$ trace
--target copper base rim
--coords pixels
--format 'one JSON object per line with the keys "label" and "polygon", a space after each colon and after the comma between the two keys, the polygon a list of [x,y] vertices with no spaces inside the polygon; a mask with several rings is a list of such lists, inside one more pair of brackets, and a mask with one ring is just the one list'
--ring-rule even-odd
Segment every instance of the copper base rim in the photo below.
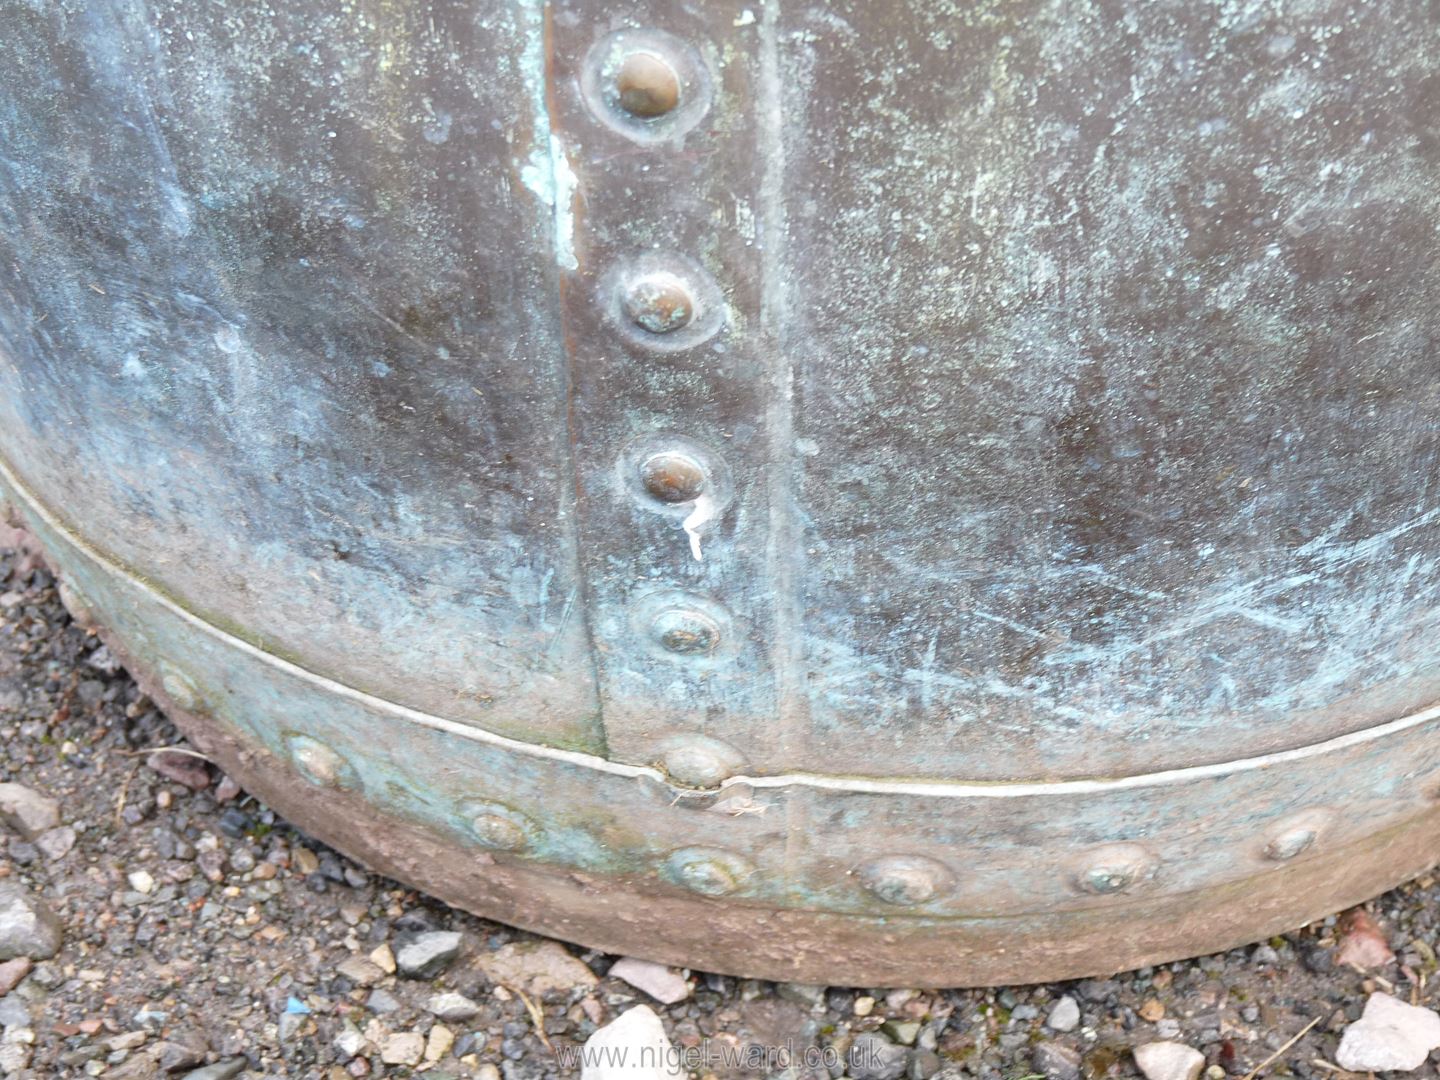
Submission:
{"label": "copper base rim", "polygon": [[[455,846],[416,823],[384,815],[362,798],[349,792],[318,793],[297,781],[287,762],[247,747],[212,720],[178,710],[171,702],[165,709],[189,738],[249,791],[305,832],[367,866],[480,917],[602,951],[698,970],[783,982],[874,987],[941,988],[1035,983],[1094,977],[1214,953],[1264,940],[1370,899],[1436,866],[1440,807],[1365,842],[1238,881],[1183,895],[1129,899],[1099,908],[1009,918],[935,919],[909,915],[881,918],[753,907],[723,900],[655,892],[643,883],[547,869],[500,855],[456,858]],[[163,704],[166,696],[151,677],[141,674],[136,681]],[[123,655],[124,645],[101,633],[114,650]]]}

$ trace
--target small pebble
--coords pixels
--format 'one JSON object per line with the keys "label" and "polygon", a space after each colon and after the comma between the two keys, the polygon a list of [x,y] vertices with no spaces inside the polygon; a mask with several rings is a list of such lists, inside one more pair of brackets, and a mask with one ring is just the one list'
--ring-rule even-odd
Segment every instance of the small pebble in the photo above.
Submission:
{"label": "small pebble", "polygon": [[155,884],[153,877],[148,871],[141,869],[132,872],[126,876],[131,887],[138,892],[145,894],[151,893]]}
{"label": "small pebble", "polygon": [[674,1004],[687,998],[691,991],[690,983],[677,970],[648,961],[627,957],[623,957],[610,967],[608,974],[626,982],[663,1004]]}
{"label": "small pebble", "polygon": [[1052,1008],[1045,1022],[1047,1027],[1055,1031],[1065,1033],[1073,1031],[1080,1024],[1081,1014],[1078,1003],[1073,997],[1066,995],[1060,998]]}
{"label": "small pebble", "polygon": [[583,1050],[581,1080],[683,1080],[685,1073],[679,1059],[659,1017],[647,1006],[634,1006],[608,1024],[598,1029],[586,1040]]}
{"label": "small pebble", "polygon": [[455,1023],[467,1021],[478,1015],[481,1010],[479,1004],[459,993],[449,992],[432,996],[426,1004],[427,1011],[444,1021]]}
{"label": "small pebble", "polygon": [[1164,1041],[1149,1043],[1135,1047],[1133,1054],[1137,1066],[1148,1080],[1197,1080],[1206,1063],[1203,1054],[1189,1046],[1177,1042]]}
{"label": "small pebble", "polygon": [[33,960],[47,959],[59,951],[62,940],[62,929],[59,920],[46,904],[17,882],[4,878],[0,883],[0,961],[25,956]]}
{"label": "small pebble", "polygon": [[60,808],[58,800],[18,783],[0,783],[0,816],[8,826],[26,840],[34,840],[42,833],[60,825]]}
{"label": "small pebble", "polygon": [[462,936],[459,932],[441,931],[432,931],[415,935],[404,941],[394,951],[394,961],[399,973],[412,978],[429,978],[437,974],[458,955],[462,942]]}
{"label": "small pebble", "polygon": [[1413,1071],[1423,1065],[1432,1050],[1440,1046],[1440,1015],[1429,1009],[1411,1005],[1389,994],[1376,991],[1367,1000],[1361,1018],[1346,1027],[1334,1059],[1341,1068],[1354,1072]]}
{"label": "small pebble", "polygon": [[423,1057],[425,1049],[425,1037],[415,1031],[390,1034],[380,1043],[380,1055],[383,1062],[389,1065],[404,1065],[413,1066],[419,1064]]}

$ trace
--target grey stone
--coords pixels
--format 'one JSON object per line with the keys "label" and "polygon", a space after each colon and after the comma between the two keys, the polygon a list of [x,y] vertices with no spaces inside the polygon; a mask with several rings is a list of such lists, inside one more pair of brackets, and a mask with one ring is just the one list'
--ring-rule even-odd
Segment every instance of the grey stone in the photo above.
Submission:
{"label": "grey stone", "polygon": [[248,1062],[244,1057],[234,1057],[195,1070],[184,1075],[183,1080],[232,1080],[240,1074],[247,1066]]}
{"label": "grey stone", "polygon": [[31,977],[33,982],[44,989],[52,990],[61,985],[64,979],[61,969],[55,963],[42,963],[35,966]]}
{"label": "grey stone", "polygon": [[1136,1064],[1148,1080],[1197,1080],[1205,1064],[1204,1056],[1198,1051],[1182,1043],[1164,1041],[1144,1044],[1135,1048],[1133,1053]]}
{"label": "grey stone", "polygon": [[812,1009],[824,1005],[827,990],[826,986],[812,984],[782,983],[777,986],[777,993],[782,998]]}
{"label": "grey stone", "polygon": [[161,1042],[155,1047],[156,1060],[161,1070],[167,1073],[173,1073],[192,1069],[203,1064],[205,1057],[205,1048],[197,1038],[173,1038]]}
{"label": "grey stone", "polygon": [[28,1005],[17,996],[10,995],[0,1000],[0,1028],[8,1029],[29,1027],[32,1021],[31,1014]]}
{"label": "grey stone", "polygon": [[1344,1032],[1335,1059],[1340,1067],[1353,1072],[1411,1071],[1420,1067],[1433,1049],[1440,1047],[1440,1016],[1428,1009],[1410,1005],[1388,994],[1377,992],[1370,996],[1360,1019],[1350,1024]]}
{"label": "grey stone", "polygon": [[374,1012],[382,1014],[397,1012],[402,1006],[401,1002],[389,992],[382,988],[377,988],[371,992],[366,1002],[367,1007]]}
{"label": "grey stone", "polygon": [[463,938],[459,932],[445,931],[432,931],[417,934],[400,943],[395,950],[395,962],[400,973],[413,978],[429,978],[437,974],[459,954]]}
{"label": "grey stone", "polygon": [[1271,945],[1263,944],[1256,947],[1251,954],[1250,959],[1252,963],[1258,966],[1274,966],[1279,964],[1280,960],[1279,953]]}
{"label": "grey stone", "polygon": [[58,919],[45,904],[14,881],[4,880],[0,882],[0,961],[26,955],[32,959],[47,959],[59,951],[62,940],[61,926]]}
{"label": "grey stone", "polygon": [[1059,1043],[1047,1042],[1035,1047],[1032,1058],[1034,1070],[1042,1074],[1050,1080],[1078,1080],[1081,1068],[1081,1053],[1076,1049]]}
{"label": "grey stone", "polygon": [[910,1080],[931,1080],[942,1068],[943,1062],[939,1055],[933,1051],[927,1050],[917,1050],[911,1055],[907,1074]]}
{"label": "grey stone", "polygon": [[480,1013],[480,1005],[460,993],[448,992],[432,996],[427,1003],[426,1010],[439,1019],[450,1022],[463,1022],[473,1018]]}
{"label": "grey stone", "polygon": [[17,783],[0,783],[0,818],[26,840],[34,840],[42,833],[60,825],[60,804],[57,800]]}
{"label": "grey stone", "polygon": [[122,666],[120,662],[111,652],[107,646],[102,645],[90,653],[85,659],[85,664],[95,670],[107,676],[112,676],[118,673]]}
{"label": "grey stone", "polygon": [[895,1042],[907,1046],[913,1045],[922,1026],[919,1021],[893,1019],[885,1021],[880,1029]]}
{"label": "grey stone", "polygon": [[1081,1014],[1078,1003],[1073,997],[1067,995],[1060,998],[1051,1009],[1046,1021],[1046,1026],[1058,1032],[1071,1032],[1080,1024]]}
{"label": "grey stone", "polygon": [[286,1012],[281,1014],[278,1020],[278,1036],[281,1042],[290,1042],[298,1035],[308,1018],[305,1014]]}
{"label": "grey stone", "polygon": [[1078,988],[1081,996],[1092,1003],[1104,1003],[1118,992],[1119,984],[1114,980],[1085,980],[1080,983]]}
{"label": "grey stone", "polygon": [[847,1056],[848,1067],[847,1074],[855,1080],[898,1080],[905,1071],[908,1053],[905,1047],[896,1045],[879,1035],[872,1033],[864,1033],[854,1039]]}
{"label": "grey stone", "polygon": [[58,826],[39,835],[35,841],[35,847],[49,860],[54,861],[62,858],[72,850],[77,838],[76,830],[69,826]]}

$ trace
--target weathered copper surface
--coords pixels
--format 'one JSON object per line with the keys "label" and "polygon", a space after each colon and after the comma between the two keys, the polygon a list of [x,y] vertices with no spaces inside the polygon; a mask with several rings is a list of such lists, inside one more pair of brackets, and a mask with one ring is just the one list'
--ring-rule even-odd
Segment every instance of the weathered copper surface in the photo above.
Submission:
{"label": "weathered copper surface", "polygon": [[1436,337],[1440,26],[1428,4],[1263,3],[641,2],[0,0],[0,492],[60,566],[72,607],[100,627],[193,736],[276,807],[323,838],[467,908],[562,936],[694,966],[824,982],[941,984],[1076,976],[1248,941],[1362,898],[1431,864],[1440,769]]}

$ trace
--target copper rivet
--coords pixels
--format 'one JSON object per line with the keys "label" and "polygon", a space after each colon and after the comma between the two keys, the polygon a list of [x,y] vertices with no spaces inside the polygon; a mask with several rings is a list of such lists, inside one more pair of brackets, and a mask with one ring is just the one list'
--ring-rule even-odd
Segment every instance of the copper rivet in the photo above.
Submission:
{"label": "copper rivet", "polygon": [[658,271],[643,275],[626,284],[623,301],[626,314],[633,323],[649,333],[660,335],[683,329],[693,321],[696,313],[692,291],[682,279],[674,274]]}
{"label": "copper rivet", "polygon": [[1090,853],[1084,866],[1075,878],[1075,884],[1081,891],[1096,895],[1111,895],[1123,892],[1146,879],[1153,873],[1154,863],[1148,852],[1134,844],[1116,844]]}
{"label": "copper rivet", "polygon": [[706,485],[706,471],[694,457],[670,451],[649,456],[641,465],[641,478],[646,491],[657,500],[668,503],[680,503],[692,501],[702,493]]}
{"label": "copper rivet", "polygon": [[161,688],[175,706],[186,711],[194,711],[200,704],[199,695],[192,681],[183,673],[168,665],[163,665],[161,671]]}
{"label": "copper rivet", "polygon": [[693,656],[712,653],[721,642],[721,627],[704,612],[686,608],[672,608],[659,612],[652,624],[652,630],[661,646],[671,653],[681,656]]}
{"label": "copper rivet", "polygon": [[1265,849],[1265,856],[1276,861],[1285,861],[1296,857],[1311,847],[1317,838],[1317,834],[1314,829],[1306,827],[1297,827],[1285,831],[1273,838]]}
{"label": "copper rivet", "polygon": [[616,90],[621,108],[633,116],[648,119],[665,115],[676,108],[680,99],[680,80],[674,68],[663,58],[650,52],[634,51],[625,56],[616,75]]}
{"label": "copper rivet", "polygon": [[534,828],[528,818],[509,807],[499,803],[475,803],[465,807],[469,814],[472,833],[481,846],[500,851],[519,851],[529,846]]}
{"label": "copper rivet", "polygon": [[294,736],[289,741],[291,756],[296,768],[308,782],[321,787],[342,787],[349,776],[349,768],[334,750],[315,739],[305,736]]}
{"label": "copper rivet", "polygon": [[860,869],[860,878],[866,889],[882,901],[897,906],[913,906],[927,902],[949,888],[953,880],[947,866],[925,856],[903,855],[885,857],[871,861]]}
{"label": "copper rivet", "polygon": [[704,848],[688,848],[674,852],[666,862],[666,875],[675,883],[707,896],[722,896],[736,891],[753,870],[743,858],[730,852]]}

